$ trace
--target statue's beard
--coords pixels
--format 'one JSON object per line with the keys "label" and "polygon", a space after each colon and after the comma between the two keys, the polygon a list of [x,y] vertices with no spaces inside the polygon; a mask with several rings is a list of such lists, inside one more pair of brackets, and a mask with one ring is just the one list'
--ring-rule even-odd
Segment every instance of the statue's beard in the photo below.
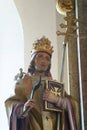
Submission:
{"label": "statue's beard", "polygon": [[47,68],[42,69],[41,67],[35,65],[35,70],[39,72],[46,72]]}

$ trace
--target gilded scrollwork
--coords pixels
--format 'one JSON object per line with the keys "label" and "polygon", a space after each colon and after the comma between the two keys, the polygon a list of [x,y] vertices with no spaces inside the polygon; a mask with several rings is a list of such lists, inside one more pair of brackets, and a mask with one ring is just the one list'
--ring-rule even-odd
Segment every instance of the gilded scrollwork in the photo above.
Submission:
{"label": "gilded scrollwork", "polygon": [[65,15],[64,20],[65,20],[65,24],[63,23],[60,24],[60,26],[63,30],[64,27],[66,30],[65,32],[62,32],[58,30],[56,33],[58,36],[63,35],[61,36],[65,36],[64,43],[64,44],[68,43],[69,36],[70,37],[77,38],[78,37],[76,33],[76,30],[80,27],[77,27],[76,22],[78,22],[78,19],[75,18],[74,11],[74,1],[72,0],[58,0],[57,5],[57,10],[60,14]]}

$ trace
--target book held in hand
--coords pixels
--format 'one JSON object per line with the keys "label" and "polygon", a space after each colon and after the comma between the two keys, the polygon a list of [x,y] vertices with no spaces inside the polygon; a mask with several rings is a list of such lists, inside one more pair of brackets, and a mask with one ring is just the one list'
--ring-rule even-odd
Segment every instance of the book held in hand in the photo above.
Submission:
{"label": "book held in hand", "polygon": [[[45,88],[50,90],[54,95],[58,96],[62,96],[63,97],[64,84],[53,80],[46,80],[45,83],[46,81]],[[52,103],[47,102],[49,101],[45,101],[45,110],[53,111],[62,112],[62,109],[58,107],[54,104]]]}

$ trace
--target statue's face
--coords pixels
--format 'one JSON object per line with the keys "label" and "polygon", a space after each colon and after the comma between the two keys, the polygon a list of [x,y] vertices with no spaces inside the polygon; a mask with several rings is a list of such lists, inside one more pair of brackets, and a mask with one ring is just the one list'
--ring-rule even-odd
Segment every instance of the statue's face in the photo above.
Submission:
{"label": "statue's face", "polygon": [[35,69],[38,71],[45,72],[48,68],[51,63],[51,58],[49,54],[48,56],[48,54],[44,52],[40,52],[36,55],[35,60]]}

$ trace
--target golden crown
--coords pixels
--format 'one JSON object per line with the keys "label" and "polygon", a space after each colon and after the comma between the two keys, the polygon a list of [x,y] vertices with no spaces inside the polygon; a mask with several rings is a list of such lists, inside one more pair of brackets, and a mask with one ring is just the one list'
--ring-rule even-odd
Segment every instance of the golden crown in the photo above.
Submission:
{"label": "golden crown", "polygon": [[51,41],[47,38],[44,36],[42,38],[37,40],[37,41],[33,43],[33,47],[31,53],[31,55],[36,52],[40,52],[41,51],[46,52],[51,55],[52,55],[53,51],[53,46],[51,46]]}

